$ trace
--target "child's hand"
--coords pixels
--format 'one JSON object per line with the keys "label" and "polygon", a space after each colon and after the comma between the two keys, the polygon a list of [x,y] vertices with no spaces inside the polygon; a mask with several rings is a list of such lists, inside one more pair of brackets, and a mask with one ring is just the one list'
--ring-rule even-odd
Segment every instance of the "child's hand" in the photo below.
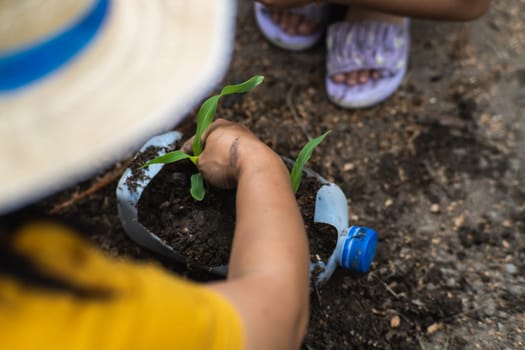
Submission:
{"label": "child's hand", "polygon": [[[209,127],[203,135],[204,150],[199,156],[197,165],[199,170],[203,175],[206,181],[214,186],[222,188],[235,188],[239,175],[243,167],[255,162],[266,153],[274,153],[245,127],[223,119],[216,119]],[[191,151],[191,146],[193,137],[183,144],[182,150],[187,153]]]}

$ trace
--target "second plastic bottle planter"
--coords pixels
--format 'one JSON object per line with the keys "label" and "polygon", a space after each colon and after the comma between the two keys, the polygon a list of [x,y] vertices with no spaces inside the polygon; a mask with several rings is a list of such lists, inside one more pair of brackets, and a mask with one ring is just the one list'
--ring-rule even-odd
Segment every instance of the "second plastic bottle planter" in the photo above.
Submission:
{"label": "second plastic bottle planter", "polygon": [[[367,272],[374,258],[378,239],[377,233],[372,229],[360,226],[349,226],[347,200],[341,189],[336,185],[327,181],[318,174],[309,169],[304,169],[305,175],[316,178],[322,185],[316,196],[314,222],[328,224],[336,229],[338,236],[336,246],[328,260],[311,263],[310,271],[315,273],[314,281],[318,285],[325,283],[332,275],[338,266],[348,269],[356,273],[363,273]],[[177,252],[168,244],[139,222],[138,215],[138,204],[141,196],[147,186],[163,167],[163,164],[155,164],[139,170],[141,175],[138,179],[130,167],[126,170],[119,181],[116,192],[118,203],[119,216],[125,231],[131,239],[140,245],[157,253],[184,263],[187,262],[185,257]],[[181,134],[177,132],[169,132],[152,138],[141,148],[139,155],[147,150],[154,149],[157,154],[148,154],[150,159],[173,150],[173,146],[180,140]],[[227,275],[227,265],[213,266],[201,266],[192,264],[196,267],[221,275]]]}

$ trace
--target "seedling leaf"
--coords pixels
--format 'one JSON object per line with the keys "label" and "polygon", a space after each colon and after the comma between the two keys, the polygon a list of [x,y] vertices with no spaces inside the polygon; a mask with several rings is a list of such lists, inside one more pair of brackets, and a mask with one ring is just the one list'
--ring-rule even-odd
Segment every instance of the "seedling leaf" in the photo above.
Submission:
{"label": "seedling leaf", "polygon": [[254,76],[246,81],[242,83],[233,85],[228,85],[224,87],[221,91],[220,95],[223,96],[235,93],[244,93],[250,91],[263,82],[264,78],[264,76],[257,75],[259,76]]}
{"label": "seedling leaf", "polygon": [[[214,120],[219,100],[223,96],[235,93],[242,93],[250,91],[265,80],[263,76],[254,76],[243,83],[225,86],[218,95],[212,96],[205,100],[201,106],[197,115],[197,123],[196,130],[192,146],[193,155],[189,155],[179,150],[165,154],[147,162],[141,167],[146,167],[152,164],[165,164],[174,162],[188,158],[196,165],[199,156],[202,152],[204,147],[202,140],[202,136],[209,126]],[[193,198],[199,201],[203,199],[205,195],[204,180],[201,173],[196,173],[191,176],[191,194]]]}
{"label": "seedling leaf", "polygon": [[204,132],[212,122],[215,116],[218,103],[221,95],[214,95],[207,99],[202,105],[198,113],[197,118],[197,125],[194,139],[192,145],[193,155],[198,156],[201,154],[203,149],[202,136]]}
{"label": "seedling leaf", "polygon": [[254,76],[243,83],[225,86],[218,95],[210,96],[202,105],[197,115],[197,125],[194,139],[192,145],[193,154],[198,157],[203,151],[202,135],[213,121],[214,120],[219,99],[223,96],[235,93],[242,93],[250,91],[258,85],[264,80],[264,76]]}
{"label": "seedling leaf", "polygon": [[192,158],[191,156],[179,150],[177,150],[165,154],[156,158],[153,159],[144,164],[142,167],[146,167],[152,164],[166,164],[175,162],[184,159],[188,158]]}
{"label": "seedling leaf", "polygon": [[298,156],[294,164],[291,173],[292,187],[295,194],[298,190],[301,182],[303,169],[306,162],[311,158],[313,151],[324,139],[330,132],[330,130],[323,134],[311,140],[303,147]]}
{"label": "seedling leaf", "polygon": [[195,200],[199,201],[203,200],[203,199],[205,195],[204,183],[202,174],[200,172],[192,175],[190,181],[191,179],[191,187],[190,192],[192,196]]}

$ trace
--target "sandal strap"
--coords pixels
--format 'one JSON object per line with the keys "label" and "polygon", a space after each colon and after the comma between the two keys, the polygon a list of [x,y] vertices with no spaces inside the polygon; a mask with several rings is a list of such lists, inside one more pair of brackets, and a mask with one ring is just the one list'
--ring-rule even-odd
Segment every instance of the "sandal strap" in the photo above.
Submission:
{"label": "sandal strap", "polygon": [[410,39],[408,20],[406,18],[402,26],[389,23],[371,21],[353,22],[340,22],[332,25],[328,28],[327,43],[327,73],[331,76],[335,74],[352,72],[357,70],[374,69],[380,71],[383,76],[392,76],[406,68]]}

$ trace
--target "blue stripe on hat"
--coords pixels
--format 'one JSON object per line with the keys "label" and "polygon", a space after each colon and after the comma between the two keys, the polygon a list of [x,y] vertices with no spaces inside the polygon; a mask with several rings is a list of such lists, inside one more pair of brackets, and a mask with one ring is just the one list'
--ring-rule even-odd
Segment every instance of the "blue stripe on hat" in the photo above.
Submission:
{"label": "blue stripe on hat", "polygon": [[46,75],[59,68],[68,62],[88,44],[95,36],[103,24],[108,12],[110,0],[98,0],[87,13],[69,27],[41,41],[39,41],[31,45],[6,52],[0,54],[0,93],[10,91],[24,86]]}

